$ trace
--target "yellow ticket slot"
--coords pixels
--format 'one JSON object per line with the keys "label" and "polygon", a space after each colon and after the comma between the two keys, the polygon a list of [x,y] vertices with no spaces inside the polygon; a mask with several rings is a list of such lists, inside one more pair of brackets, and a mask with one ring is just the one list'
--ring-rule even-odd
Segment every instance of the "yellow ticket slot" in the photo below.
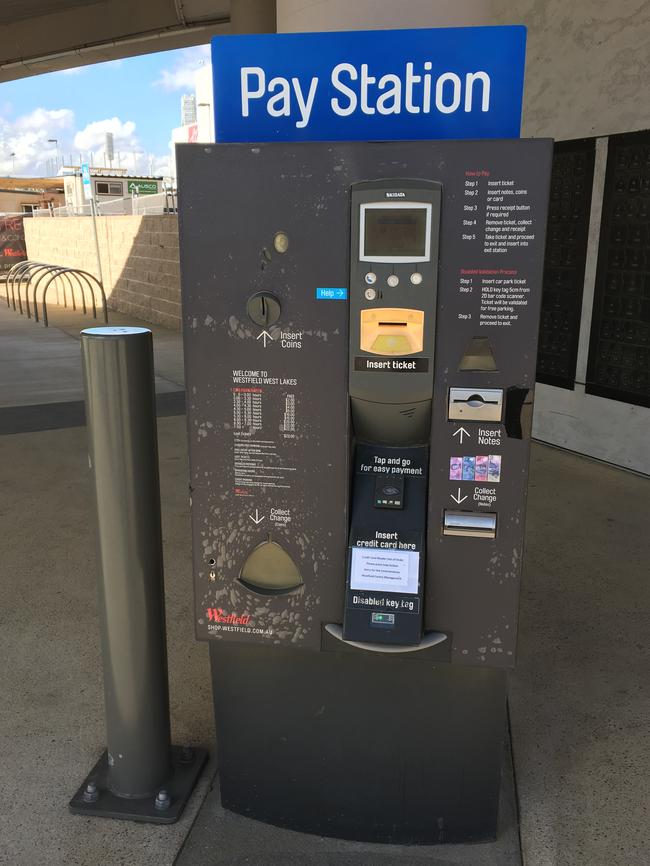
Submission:
{"label": "yellow ticket slot", "polygon": [[423,352],[424,311],[398,308],[361,309],[360,322],[360,350],[379,355],[394,355],[401,356]]}

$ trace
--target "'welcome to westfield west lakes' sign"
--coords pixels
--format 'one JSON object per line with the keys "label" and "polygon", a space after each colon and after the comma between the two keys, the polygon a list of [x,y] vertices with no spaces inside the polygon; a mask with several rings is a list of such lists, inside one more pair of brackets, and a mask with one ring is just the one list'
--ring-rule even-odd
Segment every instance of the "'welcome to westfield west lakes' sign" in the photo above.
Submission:
{"label": "'welcome to westfield west lakes' sign", "polygon": [[212,39],[216,140],[222,142],[349,140],[384,140],[519,137],[523,90],[526,30],[523,26],[430,29],[263,35],[223,36]]}

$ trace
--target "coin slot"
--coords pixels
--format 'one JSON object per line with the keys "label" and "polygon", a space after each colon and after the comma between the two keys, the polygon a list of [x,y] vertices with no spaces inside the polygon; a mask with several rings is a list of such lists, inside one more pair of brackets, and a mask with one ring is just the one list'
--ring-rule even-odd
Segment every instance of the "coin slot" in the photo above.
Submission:
{"label": "coin slot", "polygon": [[276,296],[268,292],[258,292],[249,298],[246,309],[249,317],[258,326],[266,328],[276,323],[280,317],[281,309],[279,300]]}

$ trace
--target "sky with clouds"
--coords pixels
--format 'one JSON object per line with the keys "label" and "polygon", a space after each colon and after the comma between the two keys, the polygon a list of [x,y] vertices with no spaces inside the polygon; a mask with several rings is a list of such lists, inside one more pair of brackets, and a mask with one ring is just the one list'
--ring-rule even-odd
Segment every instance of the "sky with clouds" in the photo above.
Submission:
{"label": "sky with clouds", "polygon": [[60,155],[67,164],[69,157],[78,164],[80,153],[84,162],[94,152],[93,164],[103,164],[106,131],[114,134],[115,162],[132,171],[148,174],[151,166],[156,174],[169,174],[171,129],[180,125],[180,98],[183,93],[194,93],[194,75],[201,66],[211,61],[207,45],[81,67],[0,84],[0,176],[42,176],[48,173],[57,158],[57,145],[47,139],[57,139]]}

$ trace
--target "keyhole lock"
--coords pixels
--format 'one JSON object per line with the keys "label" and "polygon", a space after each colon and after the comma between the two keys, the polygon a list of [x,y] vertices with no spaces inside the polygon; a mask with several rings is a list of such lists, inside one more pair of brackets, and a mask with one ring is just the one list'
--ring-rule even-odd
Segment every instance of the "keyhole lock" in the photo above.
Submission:
{"label": "keyhole lock", "polygon": [[250,319],[256,324],[265,328],[271,326],[277,322],[280,316],[281,309],[279,300],[273,294],[266,292],[260,292],[251,296],[247,303],[247,313]]}

